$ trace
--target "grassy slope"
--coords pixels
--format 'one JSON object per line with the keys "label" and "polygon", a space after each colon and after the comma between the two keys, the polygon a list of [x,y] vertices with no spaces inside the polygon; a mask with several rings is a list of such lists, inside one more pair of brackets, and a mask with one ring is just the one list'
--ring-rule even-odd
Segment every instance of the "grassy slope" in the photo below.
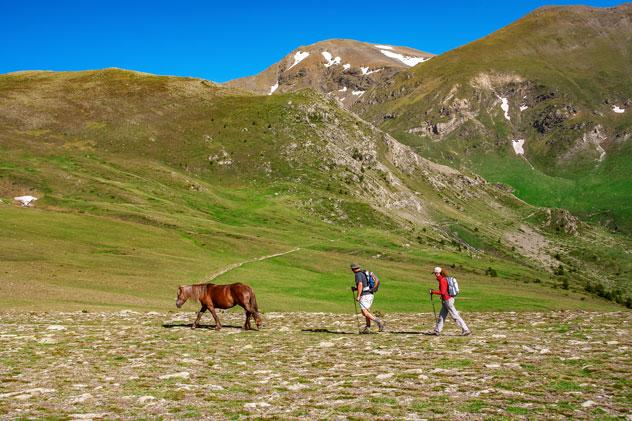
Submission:
{"label": "grassy slope", "polygon": [[[632,113],[614,114],[611,110],[613,102],[619,105],[632,98],[632,7],[628,4],[615,9],[571,8],[549,8],[541,9],[485,38],[449,52],[400,75],[393,83],[366,94],[365,103],[377,102],[360,109],[363,115],[377,122],[403,142],[414,146],[425,156],[453,165],[469,167],[491,181],[501,181],[515,187],[518,196],[537,206],[562,206],[589,219],[606,222],[610,226],[629,232],[632,227],[630,144],[611,140],[630,132]],[[421,119],[443,121],[437,105],[454,86],[458,86],[457,97],[470,99],[472,105],[481,107],[477,118],[485,128],[484,135],[469,124],[438,142],[406,132]],[[472,87],[472,80],[481,74],[494,75],[516,75],[528,82],[530,99],[553,92],[554,98],[532,105],[524,113],[517,110],[521,100],[514,91],[521,83],[497,83],[494,87],[497,93],[510,98],[511,124],[503,118],[495,94],[478,91]],[[596,125],[602,125],[610,141],[603,145],[607,152],[605,160],[597,165],[595,152],[580,154],[569,160],[563,157],[583,134]],[[570,103],[578,113],[548,134],[538,133],[532,125],[553,108],[563,108]],[[536,169],[530,170],[512,151],[510,139],[526,138],[526,155]],[[382,115],[396,113],[398,118],[382,120]]]}
{"label": "grassy slope", "polygon": [[[9,130],[2,132],[1,184],[0,267],[2,308],[24,309],[171,308],[177,284],[197,282],[227,265],[300,246],[299,253],[247,265],[223,276],[220,281],[243,281],[254,285],[264,310],[350,311],[348,263],[355,259],[379,272],[385,283],[378,308],[389,311],[417,311],[427,297],[424,291],[435,283],[427,272],[435,264],[452,264],[464,287],[463,309],[492,310],[559,308],[605,309],[612,304],[572,292],[551,290],[560,280],[551,281],[534,266],[509,252],[495,250],[477,257],[442,240],[436,232],[405,228],[398,222],[372,210],[348,193],[349,186],[335,177],[335,169],[323,180],[318,156],[295,165],[279,153],[292,142],[320,142],[312,130],[319,127],[318,116],[307,113],[307,121],[286,104],[311,104],[310,93],[267,98],[235,96],[200,82],[141,76],[126,72],[24,76],[17,84],[10,76],[1,80],[17,114],[4,114]],[[28,190],[41,198],[33,209],[16,208],[9,199]],[[46,99],[32,99],[37,92],[29,83],[55,84]],[[341,201],[347,219],[336,220],[331,216],[333,199]],[[234,164],[222,165],[207,157],[219,155],[227,149]],[[100,100],[93,103],[79,88],[88,83]],[[341,114],[339,120],[350,137],[357,131]],[[493,265],[500,277],[487,278],[484,271]],[[482,218],[489,209],[479,203],[480,213],[469,218]],[[418,180],[416,187],[426,196],[431,191]],[[452,206],[440,203],[434,209],[447,212]],[[303,205],[312,199],[313,209]],[[535,284],[538,278],[548,286]]]}

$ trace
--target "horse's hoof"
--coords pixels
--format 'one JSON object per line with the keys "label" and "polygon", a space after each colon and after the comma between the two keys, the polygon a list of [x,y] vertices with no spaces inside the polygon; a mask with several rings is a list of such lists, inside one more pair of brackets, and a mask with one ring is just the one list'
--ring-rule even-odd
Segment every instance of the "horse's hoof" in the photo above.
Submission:
{"label": "horse's hoof", "polygon": [[221,327],[215,327],[216,332],[217,331],[220,331],[221,329]]}

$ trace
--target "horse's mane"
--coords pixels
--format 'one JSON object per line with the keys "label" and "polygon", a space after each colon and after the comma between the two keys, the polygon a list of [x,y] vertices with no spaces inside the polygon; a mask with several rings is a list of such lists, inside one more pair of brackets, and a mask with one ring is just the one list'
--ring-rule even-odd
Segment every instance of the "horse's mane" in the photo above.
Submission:
{"label": "horse's mane", "polygon": [[207,288],[210,285],[214,285],[211,283],[207,283],[205,284],[195,284],[186,286],[189,290],[189,296],[197,300],[201,300],[199,299],[206,294]]}

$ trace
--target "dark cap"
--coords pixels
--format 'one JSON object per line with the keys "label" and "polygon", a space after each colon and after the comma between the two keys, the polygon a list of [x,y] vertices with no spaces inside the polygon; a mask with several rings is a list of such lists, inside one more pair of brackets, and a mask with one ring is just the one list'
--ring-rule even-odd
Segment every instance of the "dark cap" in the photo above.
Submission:
{"label": "dark cap", "polygon": [[353,262],[350,266],[352,270],[359,269],[360,269],[360,266],[358,264],[354,263]]}

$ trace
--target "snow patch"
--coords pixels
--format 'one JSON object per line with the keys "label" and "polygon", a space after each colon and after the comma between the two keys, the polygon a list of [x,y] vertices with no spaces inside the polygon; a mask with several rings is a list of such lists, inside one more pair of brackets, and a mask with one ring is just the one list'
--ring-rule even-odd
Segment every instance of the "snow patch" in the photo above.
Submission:
{"label": "snow patch", "polygon": [[369,75],[373,73],[376,73],[382,70],[383,69],[370,70],[370,68],[368,67],[360,67],[363,75]]}
{"label": "snow patch", "polygon": [[294,62],[288,69],[288,70],[292,68],[298,64],[310,55],[310,53],[308,52],[303,52],[299,50],[294,56]]}
{"label": "snow patch", "polygon": [[396,59],[400,61],[406,65],[410,67],[414,66],[429,59],[429,57],[421,57],[407,56],[387,50],[381,49],[380,52],[386,56],[390,58]]}
{"label": "snow patch", "polygon": [[612,109],[615,113],[624,113],[625,111],[625,109],[618,107],[620,106],[614,105]]}
{"label": "snow patch", "polygon": [[31,202],[38,200],[38,198],[33,196],[27,195],[24,196],[14,197],[14,200],[20,202],[22,207],[26,207],[31,206]]}
{"label": "snow patch", "polygon": [[520,110],[521,112],[524,111],[529,108],[527,105],[520,105]]}
{"label": "snow patch", "polygon": [[325,67],[330,67],[333,65],[340,65],[342,59],[338,56],[334,58],[333,58],[332,54],[327,51],[323,51],[325,52],[321,52],[326,61],[327,59],[327,63],[324,64]]}
{"label": "snow patch", "polygon": [[504,113],[504,116],[509,122],[511,118],[508,113],[509,109],[509,105],[508,100],[506,97],[501,97],[497,95],[498,99],[502,100],[501,101],[501,109],[502,109]]}
{"label": "snow patch", "polygon": [[342,89],[338,90],[338,92],[346,92],[348,89],[345,85]]}
{"label": "snow patch", "polygon": [[358,91],[352,91],[352,95],[356,96],[360,96],[366,92],[364,91],[356,90]]}
{"label": "snow patch", "polygon": [[270,87],[270,91],[268,95],[272,95],[278,88],[279,87],[279,83],[278,80],[275,84]]}
{"label": "snow patch", "polygon": [[517,140],[512,140],[512,145],[516,155],[524,155],[524,148],[523,148],[525,141],[525,139],[519,139]]}
{"label": "snow patch", "polygon": [[350,69],[351,65],[348,63],[343,65],[343,69],[346,70]]}
{"label": "snow patch", "polygon": [[392,46],[386,45],[375,45],[373,46],[379,49],[392,50],[393,48]]}

